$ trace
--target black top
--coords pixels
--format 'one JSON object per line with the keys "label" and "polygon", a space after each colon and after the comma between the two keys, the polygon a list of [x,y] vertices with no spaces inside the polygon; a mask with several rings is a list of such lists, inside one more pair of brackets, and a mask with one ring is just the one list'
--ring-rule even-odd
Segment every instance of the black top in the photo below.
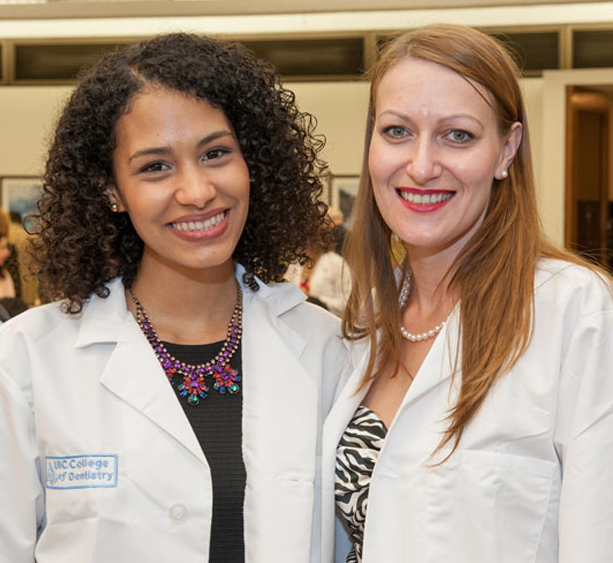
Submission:
{"label": "black top", "polygon": [[[213,379],[207,376],[209,391],[197,406],[191,406],[185,397],[180,397],[177,387],[181,382],[181,378],[177,381],[172,381],[173,387],[200,444],[211,470],[213,493],[213,503],[209,563],[244,563],[243,509],[246,475],[242,454],[242,382],[238,383],[241,389],[235,396],[227,392],[223,395],[213,389]],[[216,343],[204,345],[180,345],[163,342],[168,352],[180,361],[194,365],[209,362],[220,350],[224,341]],[[242,376],[241,345],[230,360],[230,366]]]}

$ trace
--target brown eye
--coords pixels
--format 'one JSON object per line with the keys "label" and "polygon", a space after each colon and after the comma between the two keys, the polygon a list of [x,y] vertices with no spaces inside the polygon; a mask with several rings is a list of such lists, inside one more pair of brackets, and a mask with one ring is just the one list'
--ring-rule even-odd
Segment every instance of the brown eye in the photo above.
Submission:
{"label": "brown eye", "polygon": [[216,160],[231,152],[229,149],[221,147],[217,147],[209,150],[203,155],[203,160]]}
{"label": "brown eye", "polygon": [[151,173],[162,172],[168,170],[168,165],[159,161],[149,163],[142,167],[140,170],[141,173]]}

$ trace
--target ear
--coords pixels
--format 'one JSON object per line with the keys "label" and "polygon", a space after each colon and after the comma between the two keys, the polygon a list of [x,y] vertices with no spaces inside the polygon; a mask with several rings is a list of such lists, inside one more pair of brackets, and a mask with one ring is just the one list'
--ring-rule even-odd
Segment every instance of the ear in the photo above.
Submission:
{"label": "ear", "polygon": [[123,204],[121,196],[117,188],[114,184],[109,184],[105,190],[105,195],[109,205],[114,212],[122,212],[126,211],[124,204]]}
{"label": "ear", "polygon": [[519,122],[514,122],[504,139],[503,150],[498,166],[496,168],[494,175],[496,179],[500,180],[507,176],[505,174],[511,165],[518,151],[523,135],[523,125]]}

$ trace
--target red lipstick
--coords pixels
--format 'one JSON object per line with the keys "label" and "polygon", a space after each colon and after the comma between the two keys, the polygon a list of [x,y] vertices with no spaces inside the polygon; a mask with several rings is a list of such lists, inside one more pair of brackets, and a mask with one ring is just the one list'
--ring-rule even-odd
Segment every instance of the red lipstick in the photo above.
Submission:
{"label": "red lipstick", "polygon": [[395,189],[401,202],[407,208],[418,213],[430,213],[438,210],[445,206],[453,197],[456,192],[448,190],[437,190],[421,189],[405,187]]}

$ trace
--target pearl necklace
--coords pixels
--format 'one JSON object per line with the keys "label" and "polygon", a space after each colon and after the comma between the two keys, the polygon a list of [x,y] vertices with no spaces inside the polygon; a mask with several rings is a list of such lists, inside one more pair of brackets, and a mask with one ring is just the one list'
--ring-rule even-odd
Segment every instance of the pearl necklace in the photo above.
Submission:
{"label": "pearl necklace", "polygon": [[[447,321],[442,321],[442,322],[426,332],[415,334],[410,332],[400,323],[400,330],[402,337],[411,342],[420,342],[435,337],[445,326]],[[405,306],[408,300],[410,289],[411,271],[409,270],[403,281],[400,293],[399,300],[400,309],[402,310]]]}
{"label": "pearl necklace", "polygon": [[145,310],[131,288],[129,289],[131,297],[136,309],[136,321],[152,347],[169,381],[174,385],[173,377],[176,373],[182,378],[177,387],[180,395],[187,398],[187,402],[192,406],[197,406],[201,399],[206,398],[209,390],[205,377],[213,377],[213,388],[221,394],[225,394],[226,390],[232,395],[241,391],[238,382],[242,379],[237,371],[232,369],[229,362],[239,346],[242,332],[242,291],[238,285],[236,301],[231,319],[228,325],[227,336],[219,353],[211,360],[202,364],[194,365],[179,361],[169,353],[159,338]]}

